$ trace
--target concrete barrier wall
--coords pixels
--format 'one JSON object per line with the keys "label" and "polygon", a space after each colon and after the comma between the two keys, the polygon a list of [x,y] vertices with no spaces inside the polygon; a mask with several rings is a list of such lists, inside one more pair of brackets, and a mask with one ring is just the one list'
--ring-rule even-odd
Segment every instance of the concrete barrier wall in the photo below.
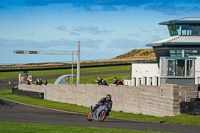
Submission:
{"label": "concrete barrier wall", "polygon": [[[97,104],[100,99],[108,94],[112,94],[113,106],[113,110],[134,113],[140,113],[148,115],[161,116],[173,116],[174,114],[178,114],[177,110],[174,111],[175,106],[177,108],[174,102],[178,101],[173,98],[179,99],[175,95],[174,89],[178,90],[176,86],[175,89],[173,85],[151,86],[114,86],[116,85],[103,86],[92,84],[82,84],[77,86],[73,85],[55,85],[51,84],[45,85],[26,85],[22,84],[24,85],[19,85],[19,89],[35,91],[40,92],[44,92],[44,98],[48,100],[74,104],[81,105],[88,107]],[[180,113],[180,106],[179,111]]]}

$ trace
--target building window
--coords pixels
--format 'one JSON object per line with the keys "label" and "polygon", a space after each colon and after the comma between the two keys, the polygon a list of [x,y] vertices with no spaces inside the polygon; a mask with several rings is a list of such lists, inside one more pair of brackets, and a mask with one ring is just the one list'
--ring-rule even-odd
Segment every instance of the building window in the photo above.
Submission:
{"label": "building window", "polygon": [[172,57],[176,57],[176,51],[174,50],[170,50],[170,56]]}
{"label": "building window", "polygon": [[[162,72],[161,76],[164,77],[171,77],[169,78],[174,77],[194,77],[195,75],[194,76],[195,68],[195,59],[193,59],[187,58],[189,59],[185,59],[179,58],[181,59],[161,59],[162,65],[161,67],[160,65],[162,71],[160,72]],[[167,65],[164,65],[165,64]]]}
{"label": "building window", "polygon": [[177,50],[177,55],[175,56],[179,57],[183,57],[183,52],[185,51],[181,50]]}
{"label": "building window", "polygon": [[174,76],[175,72],[175,60],[168,60],[168,67],[167,72],[167,76]]}
{"label": "building window", "polygon": [[198,54],[198,50],[191,50],[190,54],[191,53],[193,55],[194,55]]}
{"label": "building window", "polygon": [[172,25],[168,25],[168,29],[170,34],[170,36],[181,35],[189,36],[194,35],[200,35],[200,26],[198,25],[180,25],[170,24]]}
{"label": "building window", "polygon": [[190,53],[190,50],[185,50],[184,57],[188,57]]}
{"label": "building window", "polygon": [[144,77],[144,85],[147,85],[147,77]]}
{"label": "building window", "polygon": [[199,55],[198,50],[192,50],[182,49],[178,49],[176,50],[169,50],[170,57],[189,57],[191,55]]}
{"label": "building window", "polygon": [[153,85],[152,82],[152,77],[149,77],[149,85],[153,86],[151,85]]}
{"label": "building window", "polygon": [[141,85],[141,78],[138,78],[138,85]]}
{"label": "building window", "polygon": [[136,86],[136,78],[133,78],[133,86]]}
{"label": "building window", "polygon": [[192,60],[186,60],[186,76],[193,76],[194,74],[194,61]]}
{"label": "building window", "polygon": [[176,60],[176,76],[185,76],[185,60]]}

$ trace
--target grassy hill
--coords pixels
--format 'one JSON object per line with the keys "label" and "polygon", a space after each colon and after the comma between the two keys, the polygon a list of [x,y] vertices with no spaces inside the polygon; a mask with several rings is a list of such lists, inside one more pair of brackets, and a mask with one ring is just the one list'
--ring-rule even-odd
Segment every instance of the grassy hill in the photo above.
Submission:
{"label": "grassy hill", "polygon": [[112,59],[128,59],[126,58],[131,59],[132,59],[140,57],[140,58],[144,58],[145,61],[145,58],[150,58],[148,57],[153,58],[155,58],[155,54],[153,50],[154,49],[135,49],[133,50],[132,50],[122,55],[118,56]]}

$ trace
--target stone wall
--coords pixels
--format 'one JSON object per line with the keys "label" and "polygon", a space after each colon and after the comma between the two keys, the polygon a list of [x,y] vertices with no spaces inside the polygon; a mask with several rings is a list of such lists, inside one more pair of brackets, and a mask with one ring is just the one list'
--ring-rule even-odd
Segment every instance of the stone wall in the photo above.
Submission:
{"label": "stone wall", "polygon": [[[90,107],[91,105],[95,105],[99,100],[107,94],[111,94],[113,102],[113,110],[134,113],[140,113],[148,115],[161,116],[172,116],[180,113],[180,91],[183,87],[171,85],[153,86],[114,86],[116,85],[103,86],[92,84],[83,84],[75,86],[76,85],[55,85],[51,84],[45,85],[26,85],[22,84],[24,85],[19,85],[19,89],[26,90],[41,92],[44,92],[44,98],[48,100],[56,101],[60,102],[69,103],[86,106],[86,107]],[[197,88],[189,86],[190,90],[193,91]]]}

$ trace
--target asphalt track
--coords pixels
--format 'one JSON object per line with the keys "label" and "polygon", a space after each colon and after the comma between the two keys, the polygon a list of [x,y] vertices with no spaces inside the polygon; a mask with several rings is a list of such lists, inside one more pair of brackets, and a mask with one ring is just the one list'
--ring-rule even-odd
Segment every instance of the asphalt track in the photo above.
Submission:
{"label": "asphalt track", "polygon": [[87,116],[85,115],[79,114],[75,114],[67,112],[60,111],[48,109],[40,108],[19,103],[3,99],[0,99],[0,121],[18,122],[29,123],[49,124],[56,125],[85,126],[89,126],[105,128],[113,128],[128,129],[141,130],[162,131],[178,132],[185,133],[199,133],[200,131],[200,127],[193,126],[179,125],[170,124],[158,123],[142,122],[123,120],[107,118],[104,122],[91,121],[87,121]]}

